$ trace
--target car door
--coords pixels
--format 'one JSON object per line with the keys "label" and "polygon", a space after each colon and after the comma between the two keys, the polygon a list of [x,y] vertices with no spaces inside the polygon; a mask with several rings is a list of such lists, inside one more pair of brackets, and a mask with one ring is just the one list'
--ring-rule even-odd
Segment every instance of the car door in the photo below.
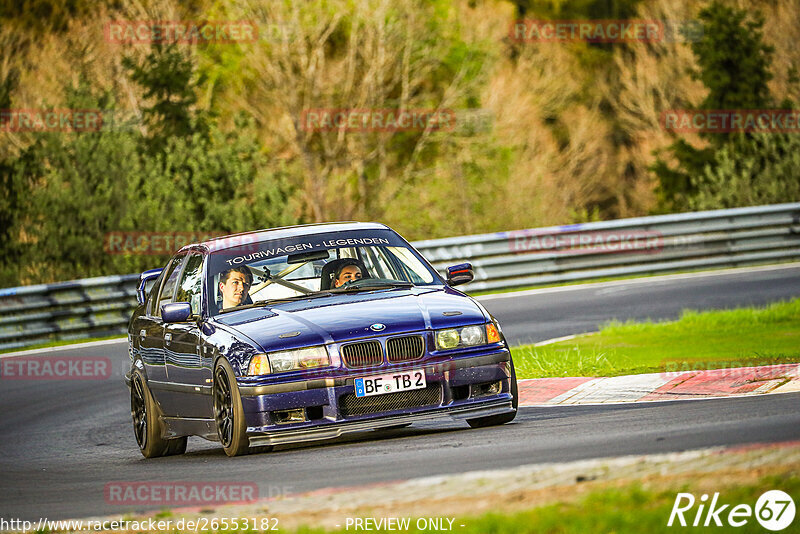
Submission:
{"label": "car door", "polygon": [[192,309],[193,319],[186,322],[165,324],[164,342],[167,372],[172,387],[169,394],[170,412],[173,416],[190,418],[207,417],[211,412],[211,387],[212,371],[209,363],[211,359],[201,352],[201,335],[197,319],[201,314],[202,277],[204,256],[198,252],[191,252],[187,259],[177,287],[174,302],[190,302]]}
{"label": "car door", "polygon": [[165,415],[169,414],[168,407],[170,403],[169,385],[170,379],[166,365],[166,360],[164,339],[165,333],[165,326],[161,317],[161,305],[172,302],[186,256],[184,252],[173,257],[164,272],[161,285],[156,292],[154,287],[154,298],[150,312],[152,323],[149,329],[145,332],[147,345],[150,349],[152,356],[149,363],[145,362],[149,385],[153,394],[160,405]]}

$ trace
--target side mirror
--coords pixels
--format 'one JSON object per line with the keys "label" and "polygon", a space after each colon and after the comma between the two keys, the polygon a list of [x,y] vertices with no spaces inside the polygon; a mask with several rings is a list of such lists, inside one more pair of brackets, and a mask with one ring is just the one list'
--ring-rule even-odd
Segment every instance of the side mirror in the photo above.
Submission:
{"label": "side mirror", "polygon": [[474,279],[474,274],[472,265],[469,263],[464,263],[447,267],[447,282],[450,286],[454,286],[470,282]]}
{"label": "side mirror", "polygon": [[162,318],[165,323],[175,323],[186,322],[192,314],[191,304],[187,302],[177,302],[175,303],[162,304],[161,309],[161,314]]}

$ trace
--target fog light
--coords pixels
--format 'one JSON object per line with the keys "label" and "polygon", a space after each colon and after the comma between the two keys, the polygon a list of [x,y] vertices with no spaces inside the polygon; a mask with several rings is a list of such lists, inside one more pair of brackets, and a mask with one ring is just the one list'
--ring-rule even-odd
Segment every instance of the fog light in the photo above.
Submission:
{"label": "fog light", "polygon": [[272,412],[276,423],[279,424],[284,424],[302,422],[306,421],[305,409],[302,408],[298,409],[276,411]]}
{"label": "fog light", "polygon": [[472,386],[472,396],[476,397],[494,395],[496,395],[502,392],[502,383],[499,381],[495,381],[497,382],[478,384]]}

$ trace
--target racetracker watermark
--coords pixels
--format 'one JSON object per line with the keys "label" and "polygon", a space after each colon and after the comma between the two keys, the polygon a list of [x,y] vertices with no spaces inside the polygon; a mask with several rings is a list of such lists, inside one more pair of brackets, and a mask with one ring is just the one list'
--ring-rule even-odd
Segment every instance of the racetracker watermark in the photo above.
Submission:
{"label": "racetracker watermark", "polygon": [[116,481],[107,483],[104,487],[104,498],[106,503],[110,505],[131,506],[197,506],[238,502],[251,502],[259,499],[259,491],[256,482],[228,482],[154,481],[132,482]]}
{"label": "racetracker watermark", "polygon": [[222,232],[133,232],[118,231],[107,233],[104,238],[104,250],[107,254],[118,255],[170,255],[186,245],[215,239],[215,249],[228,249],[232,253],[250,253],[258,251],[258,245],[253,236],[238,236],[218,237],[226,234]]}
{"label": "racetracker watermark", "polygon": [[668,110],[661,113],[660,122],[663,129],[679,133],[723,133],[742,132],[765,133],[800,133],[800,110],[770,109],[760,110]]}
{"label": "racetracker watermark", "polygon": [[25,109],[1,109],[0,114],[0,132],[38,132],[42,131],[73,132],[100,131],[103,123],[101,110],[81,109],[59,109],[47,110]]}
{"label": "racetracker watermark", "polygon": [[512,41],[524,43],[571,42],[606,43],[649,42],[688,42],[699,41],[703,35],[703,27],[700,22],[691,20],[683,21],[623,19],[613,20],[604,19],[562,20],[549,20],[523,19],[512,22],[508,35]]}
{"label": "racetracker watermark", "polygon": [[546,233],[533,230],[528,230],[507,232],[510,251],[517,254],[524,253],[583,254],[614,253],[629,253],[633,252],[648,253],[654,253],[659,252],[663,249],[664,243],[662,234],[658,231],[634,230],[583,232]]}
{"label": "racetracker watermark", "polygon": [[470,109],[457,109],[455,112],[455,128],[454,133],[457,135],[463,135],[467,136],[482,133],[489,133],[492,129],[496,118],[493,110],[482,108],[474,108]]}
{"label": "racetracker watermark", "polygon": [[21,132],[95,132],[115,130],[131,130],[141,124],[141,118],[134,113],[121,110],[79,109],[1,109],[0,114],[0,132],[16,133]]}
{"label": "racetracker watermark", "polygon": [[191,44],[214,44],[253,43],[259,39],[259,27],[255,22],[246,20],[230,21],[189,21],[167,20],[144,20],[140,21],[120,20],[106,22],[104,29],[106,41],[121,44],[168,44],[172,43]]}
{"label": "racetracker watermark", "polygon": [[112,369],[110,357],[78,357],[70,358],[64,357],[22,356],[0,359],[0,379],[5,380],[104,380],[110,378]]}
{"label": "racetracker watermark", "polygon": [[351,132],[385,132],[438,130],[445,131],[451,131],[455,128],[456,120],[454,111],[450,109],[439,110],[433,109],[351,109],[347,108],[335,109],[304,109],[301,115],[301,129],[305,131],[322,132],[342,131]]}
{"label": "racetracker watermark", "polygon": [[785,376],[796,375],[800,370],[799,364],[777,364],[773,361],[765,360],[747,360],[743,361],[735,360],[663,360],[661,364],[661,376],[666,379],[676,378],[685,373],[699,373],[709,371],[713,371],[720,374],[724,374],[726,380],[737,377],[752,378],[756,368],[769,368],[769,371],[760,370],[762,374],[766,373],[777,376]]}
{"label": "racetracker watermark", "polygon": [[135,533],[204,532],[237,531],[254,532],[279,531],[279,519],[274,517],[210,517],[202,516],[195,519],[180,518],[176,519],[160,519],[152,517],[137,519],[118,518],[110,519],[53,520],[41,518],[37,521],[22,520],[15,518],[7,519],[0,517],[0,531],[9,530],[26,534],[30,532],[60,532],[77,533],[100,532],[107,534],[114,532]]}
{"label": "racetracker watermark", "polygon": [[[692,493],[678,493],[669,516],[667,526],[718,527],[726,526],[738,528],[747,524],[753,516],[762,527],[771,531],[782,531],[792,524],[796,511],[795,504],[791,496],[780,490],[770,490],[760,496],[753,507],[747,504],[739,504],[734,506],[720,503],[720,495],[717,491],[711,496],[703,493],[698,500]],[[692,508],[698,504],[696,512],[692,513]],[[683,514],[688,514],[688,519]]]}

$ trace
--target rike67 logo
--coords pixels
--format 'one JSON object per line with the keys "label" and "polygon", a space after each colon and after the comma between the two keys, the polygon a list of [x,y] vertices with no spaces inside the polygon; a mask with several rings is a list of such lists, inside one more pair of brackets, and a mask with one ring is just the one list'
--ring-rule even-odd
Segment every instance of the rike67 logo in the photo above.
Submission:
{"label": "rike67 logo", "polygon": [[709,495],[703,494],[698,501],[692,493],[678,493],[672,508],[667,525],[669,527],[675,526],[710,527],[719,526],[742,527],[754,518],[762,527],[771,531],[782,531],[792,524],[796,513],[795,504],[791,496],[781,490],[770,490],[760,496],[753,507],[747,504],[739,504],[735,505],[720,502],[718,493],[714,493],[709,503]]}

